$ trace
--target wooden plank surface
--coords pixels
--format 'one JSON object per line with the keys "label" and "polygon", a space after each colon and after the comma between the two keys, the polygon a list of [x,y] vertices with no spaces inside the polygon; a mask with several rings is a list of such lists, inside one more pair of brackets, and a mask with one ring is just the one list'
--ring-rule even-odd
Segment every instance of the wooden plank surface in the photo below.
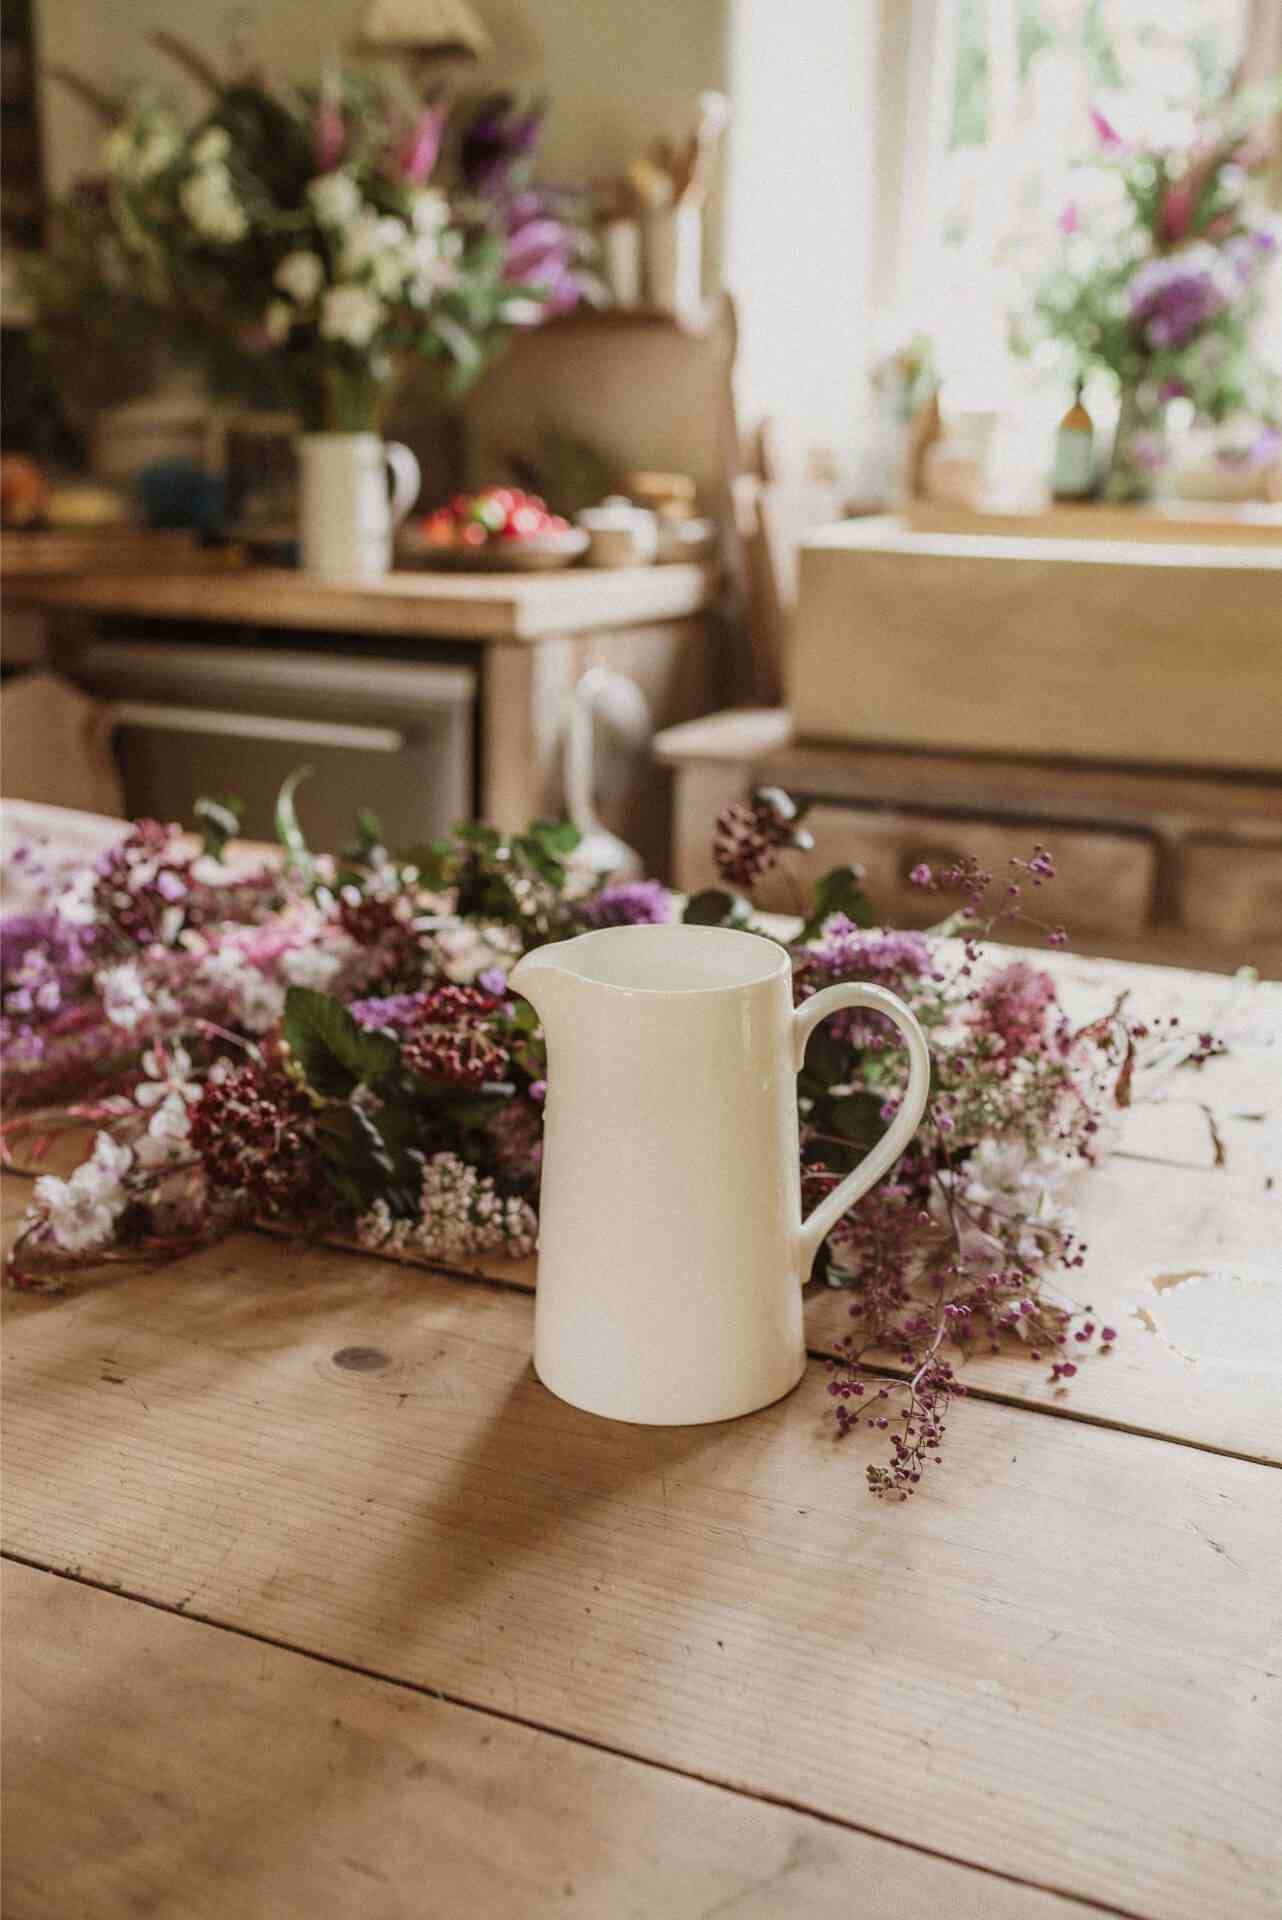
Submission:
{"label": "wooden plank surface", "polygon": [[1275,1916],[1282,1761],[1277,1680],[1279,1484],[1274,1469],[1003,1406],[969,1403],[951,1421],[951,1462],[907,1511],[876,1506],[861,1486],[868,1441],[833,1442],[813,1371],[797,1395],[750,1420],[695,1430],[639,1429],[602,1422],[558,1403],[531,1377],[529,1298],[336,1253],[300,1253],[243,1235],[166,1272],[131,1276],[67,1301],[11,1300],[6,1351],[6,1549],[17,1556],[568,1734],[1152,1920]]}
{"label": "wooden plank surface", "polygon": [[576,1914],[622,1920],[771,1920],[783,1912],[851,1920],[888,1911],[911,1920],[1073,1920],[1091,1909],[806,1816],[105,1593],[9,1562],[2,1573],[5,1617],[5,1913],[9,1920],[332,1920],[443,1920],[507,1913],[521,1920]]}
{"label": "wooden plank surface", "polygon": [[693,563],[619,569],[577,568],[543,575],[394,572],[379,580],[348,584],[324,581],[287,569],[249,568],[223,575],[125,574],[23,585],[22,603],[94,613],[251,624],[285,628],[328,628],[349,632],[466,639],[536,640],[545,636],[686,617],[712,605],[716,595],[716,569]]}
{"label": "wooden plank surface", "polygon": [[922,497],[907,502],[901,521],[912,533],[1025,539],[1190,544],[1282,548],[1282,505],[1267,501],[1201,502],[1178,500],[1129,504],[1100,501],[1056,502],[1036,512],[987,512]]}
{"label": "wooden plank surface", "polygon": [[1282,543],[1271,549],[919,535],[867,520],[816,534],[801,547],[799,599],[790,652],[787,695],[801,737],[1002,753],[1016,740],[1025,752],[1142,764],[1219,767],[1244,772],[1282,770],[1282,734],[1275,721],[1282,696]]}

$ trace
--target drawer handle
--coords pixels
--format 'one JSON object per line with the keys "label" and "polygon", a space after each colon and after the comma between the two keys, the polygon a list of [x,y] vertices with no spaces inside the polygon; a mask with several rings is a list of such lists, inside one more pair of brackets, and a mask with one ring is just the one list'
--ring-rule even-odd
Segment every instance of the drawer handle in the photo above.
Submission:
{"label": "drawer handle", "polygon": [[395,729],[364,725],[296,720],[274,716],[178,706],[144,701],[112,702],[107,711],[112,728],[127,726],[166,732],[198,733],[290,745],[344,749],[395,754],[406,748],[407,735]]}

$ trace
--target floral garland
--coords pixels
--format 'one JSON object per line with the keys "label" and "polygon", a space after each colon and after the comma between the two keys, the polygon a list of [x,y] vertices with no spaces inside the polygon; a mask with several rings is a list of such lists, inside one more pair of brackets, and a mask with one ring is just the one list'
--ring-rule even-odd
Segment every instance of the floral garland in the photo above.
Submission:
{"label": "floral garland", "polygon": [[[508,990],[508,971],[528,948],[593,927],[684,920],[772,931],[754,922],[751,892],[790,849],[809,845],[797,807],[776,789],[725,810],[713,843],[724,885],[683,901],[656,881],[611,885],[573,868],[574,828],[546,821],[510,837],[474,822],[404,858],[392,858],[368,815],[355,845],[335,858],[312,858],[298,828],[290,782],[278,813],[286,860],[235,873],[222,858],[238,820],[227,802],[200,802],[206,846],[197,854],[174,829],[141,820],[91,866],[68,876],[26,849],[26,870],[41,907],[0,922],[1,1035],[7,1065],[5,1159],[36,1161],[60,1130],[97,1126],[92,1154],[67,1178],[41,1174],[9,1264],[13,1285],[46,1290],[103,1261],[171,1258],[242,1222],[279,1222],[306,1233],[353,1235],[368,1251],[449,1265],[530,1254],[535,1246],[546,1053],[535,1010]],[[1055,1289],[1082,1266],[1084,1251],[1062,1197],[1067,1177],[1107,1154],[1117,1109],[1131,1103],[1139,1075],[1207,1059],[1218,1042],[1129,1019],[1121,1005],[1083,1027],[1069,1024],[1051,976],[1023,957],[981,964],[980,938],[1007,919],[1037,926],[1025,903],[1054,877],[1051,856],[1039,847],[999,884],[973,861],[911,876],[926,893],[962,895],[958,909],[928,934],[877,927],[856,866],[836,867],[816,884],[790,946],[798,1001],[837,981],[877,981],[911,1004],[931,1040],[935,1086],[926,1122],[893,1173],[835,1228],[816,1265],[817,1280],[849,1290],[852,1329],[828,1365],[837,1430],[869,1425],[888,1436],[889,1458],[867,1470],[873,1492],[905,1499],[939,1453],[950,1402],[965,1391],[949,1357],[1015,1343],[1060,1382],[1116,1334]],[[905,1087],[903,1058],[881,1017],[855,1010],[812,1035],[800,1081],[802,1180],[808,1202],[831,1188],[867,1151],[895,1112]]]}

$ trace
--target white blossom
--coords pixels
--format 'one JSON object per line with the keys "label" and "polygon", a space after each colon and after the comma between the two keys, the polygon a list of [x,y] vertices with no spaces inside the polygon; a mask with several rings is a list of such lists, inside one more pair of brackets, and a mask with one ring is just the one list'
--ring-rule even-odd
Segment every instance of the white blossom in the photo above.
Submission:
{"label": "white blossom", "polygon": [[412,227],[417,235],[435,237],[448,224],[449,206],[445,195],[437,189],[423,188],[414,193],[411,200],[410,215]]}
{"label": "white blossom", "polygon": [[[404,221],[393,215],[380,215],[372,208],[364,207],[344,226],[339,264],[340,275],[348,279],[356,278],[368,267],[375,267],[388,256],[399,260],[409,238],[409,232]],[[404,263],[400,270],[403,278]]]}
{"label": "white blossom", "polygon": [[231,140],[226,128],[215,125],[207,128],[195,141],[192,148],[192,158],[198,167],[209,167],[225,161],[231,149]]}
{"label": "white blossom", "polygon": [[34,1206],[48,1221],[55,1242],[69,1252],[95,1251],[110,1244],[116,1221],[129,1199],[122,1182],[134,1159],[130,1149],[102,1131],[96,1137],[93,1155],[66,1180],[47,1175],[35,1181]]}
{"label": "white blossom", "polygon": [[461,921],[443,927],[435,934],[435,946],[442,970],[450,981],[462,985],[471,985],[481,972],[497,967],[510,972],[520,954],[520,940],[514,929],[503,925],[475,925]]}
{"label": "white blossom", "polygon": [[326,991],[349,957],[356,943],[346,939],[343,944],[308,944],[291,949],[282,956],[279,967],[280,975],[287,985],[303,987],[318,991]]}
{"label": "white blossom", "polygon": [[263,327],[269,341],[277,345],[281,344],[287,339],[292,328],[294,317],[294,310],[287,301],[276,300],[269,303],[264,315]]}
{"label": "white blossom", "polygon": [[178,1091],[166,1095],[151,1114],[146,1132],[135,1142],[135,1151],[139,1164],[148,1168],[154,1168],[183,1157],[190,1134],[190,1118],[187,1103]]}
{"label": "white blossom", "polygon": [[320,333],[327,339],[345,342],[357,348],[366,347],[382,321],[384,312],[383,303],[374,292],[362,286],[344,286],[330,289],[325,295],[321,306]]}
{"label": "white blossom", "polygon": [[251,963],[236,947],[229,945],[212,951],[202,960],[196,978],[226,996],[232,1020],[248,1032],[262,1033],[271,1029],[280,1019],[284,1005],[284,988]]}
{"label": "white blossom", "polygon": [[184,1047],[172,1044],[167,1052],[157,1048],[145,1050],[142,1059],[143,1071],[149,1077],[134,1090],[135,1103],[145,1109],[157,1106],[173,1095],[192,1105],[200,1099],[200,1090],[191,1077],[192,1060]]}
{"label": "white blossom", "polygon": [[248,229],[248,221],[243,209],[236,200],[230,174],[224,165],[216,164],[193,173],[183,184],[179,196],[182,206],[200,236],[219,244],[231,244],[243,238]]}
{"label": "white blossom", "polygon": [[357,1223],[357,1234],[363,1246],[388,1252],[417,1251],[421,1256],[442,1260],[459,1260],[496,1252],[517,1259],[534,1251],[537,1238],[537,1220],[532,1208],[517,1196],[500,1196],[492,1181],[453,1153],[443,1152],[431,1156],[424,1166],[420,1196],[420,1213],[417,1221],[395,1220],[386,1201],[379,1197]]}
{"label": "white blossom", "polygon": [[349,173],[340,169],[317,177],[308,184],[307,193],[317,218],[323,227],[343,228],[356,216],[361,204],[360,191]]}
{"label": "white blossom", "polygon": [[131,1032],[153,1011],[152,1003],[137,962],[127,961],[101,970],[97,973],[95,981],[107,1019],[115,1026]]}
{"label": "white blossom", "polygon": [[312,250],[296,249],[283,257],[277,266],[274,276],[275,284],[299,305],[310,305],[316,297],[324,280],[324,265],[319,255]]}

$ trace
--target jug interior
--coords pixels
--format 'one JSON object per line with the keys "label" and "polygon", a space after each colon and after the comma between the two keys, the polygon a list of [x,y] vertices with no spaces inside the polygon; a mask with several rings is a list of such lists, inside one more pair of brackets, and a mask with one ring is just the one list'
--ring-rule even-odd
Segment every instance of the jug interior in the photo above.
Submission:
{"label": "jug interior", "polygon": [[565,955],[565,964],[585,980],[630,991],[676,993],[734,989],[762,982],[787,972],[790,964],[786,950],[762,936],[725,929],[665,925],[605,929],[576,938]]}

